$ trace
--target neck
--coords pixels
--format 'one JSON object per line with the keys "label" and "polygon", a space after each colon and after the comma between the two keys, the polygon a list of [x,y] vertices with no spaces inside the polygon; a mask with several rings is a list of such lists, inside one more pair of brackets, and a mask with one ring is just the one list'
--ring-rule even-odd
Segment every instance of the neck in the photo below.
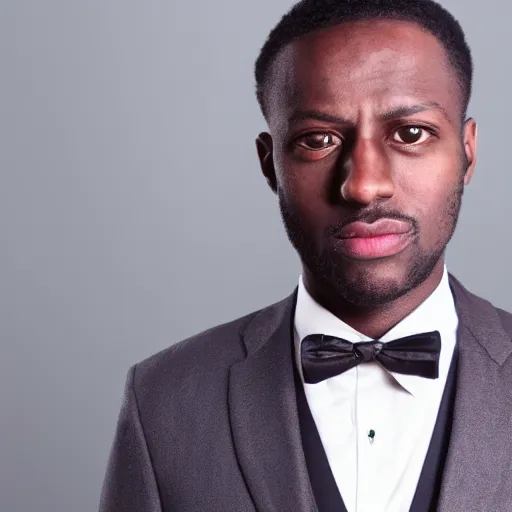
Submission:
{"label": "neck", "polygon": [[413,311],[430,296],[437,287],[442,279],[444,268],[444,258],[441,259],[427,279],[417,287],[395,300],[386,304],[375,307],[360,307],[344,300],[338,295],[327,293],[324,288],[315,285],[314,281],[304,272],[304,283],[309,294],[321,305],[344,322],[359,332],[373,339],[379,339]]}

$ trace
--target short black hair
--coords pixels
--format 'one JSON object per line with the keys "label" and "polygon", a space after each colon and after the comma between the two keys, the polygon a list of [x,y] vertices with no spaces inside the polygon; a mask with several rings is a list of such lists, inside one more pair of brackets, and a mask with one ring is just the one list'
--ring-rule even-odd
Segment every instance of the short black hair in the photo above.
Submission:
{"label": "short black hair", "polygon": [[268,74],[272,63],[278,53],[291,42],[314,31],[328,28],[343,23],[363,20],[386,19],[412,22],[434,35],[445,48],[449,61],[455,72],[461,93],[462,116],[465,116],[471,95],[473,71],[471,52],[460,24],[447,10],[433,0],[301,0],[286,13],[272,30],[261,50],[255,65],[256,95],[262,112],[266,116],[264,96]]}

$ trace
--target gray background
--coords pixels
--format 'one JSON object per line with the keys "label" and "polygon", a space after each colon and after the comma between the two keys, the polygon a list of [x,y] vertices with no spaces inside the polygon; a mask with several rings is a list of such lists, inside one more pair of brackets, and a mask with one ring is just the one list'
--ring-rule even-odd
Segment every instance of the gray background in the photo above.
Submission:
{"label": "gray background", "polygon": [[[100,489],[119,408],[126,371],[130,365],[198,331],[242,315],[284,297],[294,288],[299,270],[298,262],[281,226],[276,202],[259,171],[253,137],[265,127],[253,95],[252,63],[268,31],[292,2],[287,0],[247,1],[232,0],[110,1],[1,0],[0,7],[0,410],[0,511],[5,512],[89,512],[97,509]],[[504,0],[455,0],[443,2],[463,22],[476,63],[475,90],[470,112],[480,123],[479,161],[474,179],[466,192],[460,225],[448,253],[448,266],[471,290],[512,311],[509,226],[512,180],[509,163],[511,105],[509,99],[512,35],[509,29],[510,3]]]}

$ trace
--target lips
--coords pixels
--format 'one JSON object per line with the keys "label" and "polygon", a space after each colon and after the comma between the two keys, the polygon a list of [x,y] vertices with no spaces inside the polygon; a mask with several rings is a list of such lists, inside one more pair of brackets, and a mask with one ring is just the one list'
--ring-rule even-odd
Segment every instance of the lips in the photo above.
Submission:
{"label": "lips", "polygon": [[355,222],[348,225],[340,232],[338,236],[343,239],[350,238],[367,238],[388,235],[395,235],[407,233],[411,231],[411,227],[409,223],[402,221],[391,219],[381,219],[371,224],[369,224],[362,222]]}
{"label": "lips", "polygon": [[410,223],[392,219],[381,219],[371,224],[360,222],[355,222],[348,225],[340,231],[337,237],[337,244],[341,252],[352,259],[362,259],[366,260],[371,259],[381,258],[394,255],[402,251],[412,240],[413,231]]}

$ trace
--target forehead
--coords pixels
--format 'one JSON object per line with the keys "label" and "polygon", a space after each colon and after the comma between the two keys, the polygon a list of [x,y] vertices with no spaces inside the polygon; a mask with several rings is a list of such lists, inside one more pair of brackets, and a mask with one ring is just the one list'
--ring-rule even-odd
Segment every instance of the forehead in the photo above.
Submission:
{"label": "forehead", "polygon": [[390,20],[373,20],[352,22],[311,33],[287,45],[275,58],[270,74],[267,99],[269,118],[286,114],[297,108],[325,110],[330,113],[340,113],[346,118],[356,118],[362,109],[374,112],[416,103],[435,102],[456,118],[460,115],[460,95],[456,75],[449,62],[446,51],[437,38],[414,23]]}

